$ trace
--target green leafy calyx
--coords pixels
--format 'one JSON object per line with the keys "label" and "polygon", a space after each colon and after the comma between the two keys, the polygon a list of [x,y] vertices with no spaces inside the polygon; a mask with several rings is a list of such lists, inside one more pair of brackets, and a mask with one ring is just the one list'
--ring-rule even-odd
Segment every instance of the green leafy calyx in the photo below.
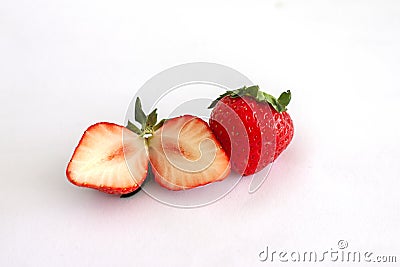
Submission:
{"label": "green leafy calyx", "polygon": [[134,132],[142,137],[148,137],[148,135],[151,135],[162,126],[165,121],[165,119],[164,119],[157,123],[157,109],[155,109],[148,115],[145,114],[142,108],[142,105],[139,97],[137,97],[135,103],[135,121],[139,123],[141,126],[140,128],[130,121],[128,121],[126,128]]}
{"label": "green leafy calyx", "polygon": [[211,105],[207,108],[212,108],[223,98],[227,96],[234,98],[243,96],[247,96],[255,98],[259,102],[269,103],[277,112],[281,113],[287,110],[287,106],[291,99],[291,94],[290,90],[283,92],[277,99],[271,95],[261,91],[258,85],[254,85],[249,87],[244,86],[244,87],[234,90],[228,91],[221,95],[211,103]]}

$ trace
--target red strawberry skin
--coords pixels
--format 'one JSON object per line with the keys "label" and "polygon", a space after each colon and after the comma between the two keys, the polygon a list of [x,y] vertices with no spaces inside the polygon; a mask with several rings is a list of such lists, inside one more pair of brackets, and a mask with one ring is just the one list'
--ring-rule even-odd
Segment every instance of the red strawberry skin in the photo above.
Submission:
{"label": "red strawberry skin", "polygon": [[232,169],[245,176],[259,171],[275,160],[289,144],[293,137],[293,123],[288,113],[284,112],[279,113],[266,102],[258,102],[255,98],[248,96],[234,97],[226,96],[218,101],[213,110],[210,117],[209,123],[212,130],[224,149],[230,157]]}
{"label": "red strawberry skin", "polygon": [[294,129],[293,122],[290,116],[287,112],[283,112],[279,113],[274,109],[271,109],[274,119],[274,126],[275,134],[276,142],[275,140],[276,145],[275,149],[274,160],[286,149],[293,138],[294,133]]}

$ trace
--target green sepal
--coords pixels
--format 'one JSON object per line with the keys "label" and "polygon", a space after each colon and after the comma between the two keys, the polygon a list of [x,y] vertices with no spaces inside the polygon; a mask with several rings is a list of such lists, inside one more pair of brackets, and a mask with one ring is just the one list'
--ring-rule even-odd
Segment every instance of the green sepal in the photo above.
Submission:
{"label": "green sepal", "polygon": [[126,128],[139,135],[143,132],[138,128],[138,127],[128,120],[128,124],[127,124]]}
{"label": "green sepal", "polygon": [[146,117],[147,117],[144,112],[142,108],[141,102],[139,97],[137,97],[135,103],[135,120],[138,122],[142,125],[142,128],[144,128],[146,123]]}
{"label": "green sepal", "polygon": [[146,118],[146,128],[151,127],[153,127],[157,122],[157,109],[154,109]]}
{"label": "green sepal", "polygon": [[166,119],[162,119],[160,122],[153,127],[153,131],[155,132],[156,131],[165,123]]}
{"label": "green sepal", "polygon": [[244,86],[244,87],[234,90],[228,91],[221,95],[211,103],[211,105],[207,108],[213,108],[223,97],[228,96],[234,98],[244,96],[249,96],[255,98],[259,102],[269,103],[277,112],[281,113],[287,110],[287,106],[291,99],[291,94],[290,89],[282,93],[278,99],[277,99],[271,95],[261,91],[260,90],[258,85],[254,85],[249,87]]}
{"label": "green sepal", "polygon": [[135,120],[139,123],[141,124],[141,129],[140,129],[134,124],[130,121],[128,121],[126,128],[134,132],[140,136],[142,137],[148,134],[152,134],[161,127],[166,120],[164,119],[157,123],[157,109],[155,109],[148,115],[145,114],[142,108],[142,105],[140,100],[138,96],[135,102]]}
{"label": "green sepal", "polygon": [[278,101],[281,105],[286,107],[290,102],[291,98],[291,93],[289,89],[288,91],[284,92],[279,96]]}

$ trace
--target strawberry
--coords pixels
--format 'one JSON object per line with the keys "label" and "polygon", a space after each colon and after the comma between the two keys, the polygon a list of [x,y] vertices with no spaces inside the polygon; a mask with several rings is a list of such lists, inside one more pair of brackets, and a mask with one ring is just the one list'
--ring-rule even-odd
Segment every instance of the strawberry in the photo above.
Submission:
{"label": "strawberry", "polygon": [[111,194],[122,194],[123,197],[130,196],[135,192],[146,179],[149,161],[156,181],[162,186],[168,189],[175,190],[189,189],[224,179],[230,172],[229,159],[205,121],[193,116],[187,115],[157,122],[157,109],[153,110],[148,116],[143,112],[140,100],[137,97],[135,107],[135,120],[141,124],[140,130],[136,125],[129,121],[126,127],[104,122],[90,126],[83,135],[68,165],[66,173],[69,180],[75,185],[93,188]]}
{"label": "strawberry", "polygon": [[209,121],[210,127],[221,144],[230,157],[232,168],[237,172],[245,176],[253,174],[261,170],[276,159],[287,147],[292,139],[294,131],[293,127],[293,123],[289,115],[286,111],[291,98],[290,91],[283,92],[278,99],[270,95],[260,91],[258,86],[250,86],[227,92],[223,94],[213,101],[209,108],[213,108]]}
{"label": "strawberry", "polygon": [[213,182],[222,180],[229,175],[230,171],[229,159],[225,152],[213,134],[207,123],[199,118],[190,115],[186,115],[168,120],[159,130],[155,131],[153,135],[149,140],[149,150],[150,160],[155,179],[159,184],[171,190],[179,190],[192,188]]}
{"label": "strawberry", "polygon": [[[104,192],[112,194],[124,194],[132,192],[139,188],[145,179],[147,174],[148,166],[147,153],[145,145],[145,140],[124,127],[111,123],[101,122],[91,126],[86,130],[74,152],[72,158],[69,163],[66,172],[68,179],[75,185],[97,189]],[[127,163],[131,164],[134,167],[128,168]]]}

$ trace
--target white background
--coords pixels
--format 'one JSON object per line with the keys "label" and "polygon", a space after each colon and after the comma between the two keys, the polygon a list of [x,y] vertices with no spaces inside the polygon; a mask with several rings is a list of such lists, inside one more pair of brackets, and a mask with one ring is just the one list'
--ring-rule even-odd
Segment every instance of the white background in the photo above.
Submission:
{"label": "white background", "polygon": [[[109,1],[79,0],[51,1],[1,0],[0,5],[0,119],[1,124],[0,181],[0,266],[207,266],[265,266],[273,264],[257,260],[259,252],[267,246],[276,250],[322,251],[336,249],[338,240],[347,240],[352,251],[371,251],[378,255],[397,255],[400,262],[399,148],[400,126],[397,118],[400,112],[400,3],[396,1],[211,1]],[[276,162],[268,179],[254,195],[247,194],[249,182],[245,180],[226,197],[213,205],[197,209],[179,209],[160,204],[142,192],[130,199],[121,199],[71,185],[65,177],[65,167],[82,133],[89,125],[99,121],[122,123],[127,106],[138,88],[149,78],[168,67],[194,61],[216,62],[239,70],[264,89],[275,95],[286,89],[292,89],[293,97],[289,110],[295,124],[295,136],[291,145]],[[328,262],[320,266],[347,266]],[[371,263],[367,266],[383,266]]]}

